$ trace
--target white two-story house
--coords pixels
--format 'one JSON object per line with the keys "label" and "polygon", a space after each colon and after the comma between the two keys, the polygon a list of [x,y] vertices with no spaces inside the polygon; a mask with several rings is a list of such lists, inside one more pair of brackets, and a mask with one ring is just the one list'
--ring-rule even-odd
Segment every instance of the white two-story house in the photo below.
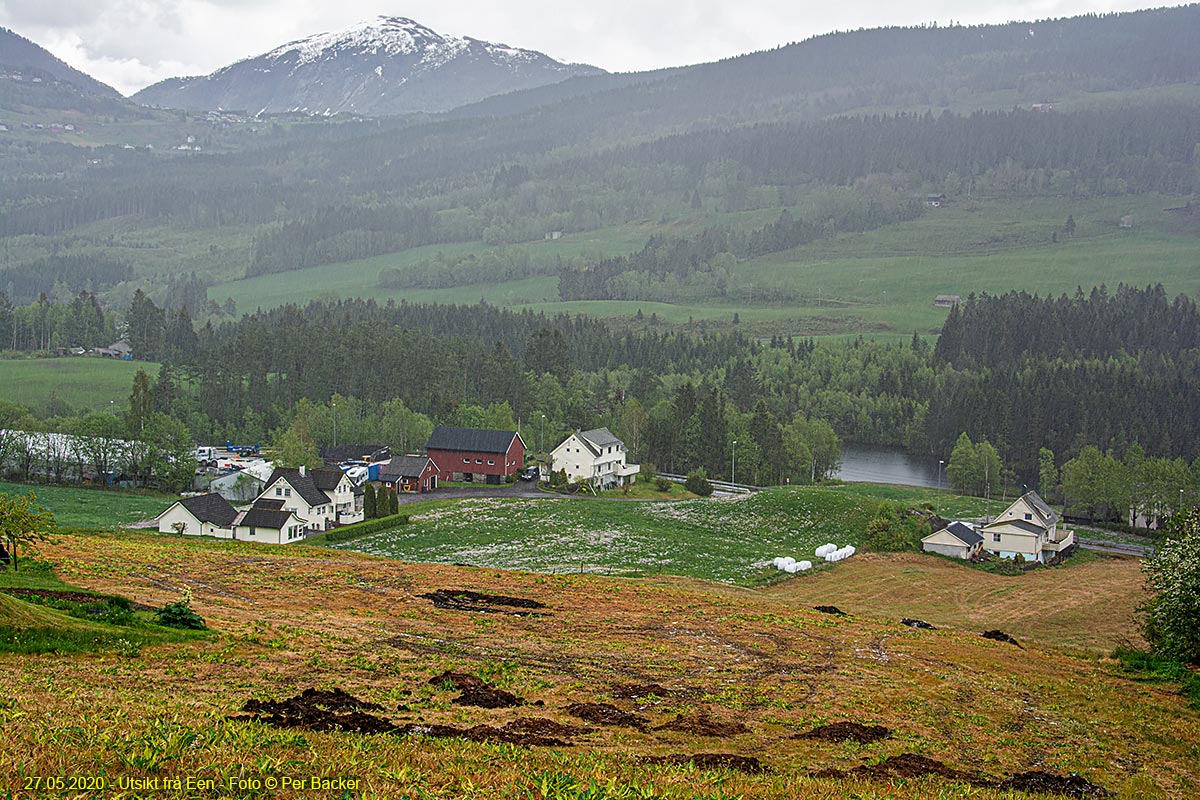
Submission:
{"label": "white two-story house", "polygon": [[1020,498],[991,522],[981,528],[979,532],[983,537],[982,548],[1006,558],[1015,558],[1019,554],[1029,561],[1047,562],[1076,543],[1073,531],[1060,530],[1058,516],[1036,493],[1031,491]]}
{"label": "white two-story house", "polygon": [[311,470],[301,467],[297,469],[276,468],[268,480],[264,490],[257,499],[282,501],[281,510],[292,512],[300,519],[306,521],[309,530],[326,530],[335,525],[344,525],[362,521],[364,517],[362,509],[358,504],[355,488],[349,477],[339,469],[319,469]]}
{"label": "white two-story house", "polygon": [[589,483],[597,489],[604,489],[633,483],[640,470],[639,464],[626,464],[627,451],[624,443],[606,428],[574,433],[550,453],[552,471],[565,470],[569,481]]}

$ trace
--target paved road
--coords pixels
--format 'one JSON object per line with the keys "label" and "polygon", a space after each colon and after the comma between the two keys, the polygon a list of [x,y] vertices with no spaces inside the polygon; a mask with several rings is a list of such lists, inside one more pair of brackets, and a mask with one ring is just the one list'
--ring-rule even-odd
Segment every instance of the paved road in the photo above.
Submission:
{"label": "paved road", "polygon": [[516,481],[515,483],[498,486],[460,487],[441,487],[428,494],[408,493],[399,493],[398,504],[402,506],[413,503],[429,500],[489,497],[508,498],[543,498],[553,496],[538,490],[533,482]]}

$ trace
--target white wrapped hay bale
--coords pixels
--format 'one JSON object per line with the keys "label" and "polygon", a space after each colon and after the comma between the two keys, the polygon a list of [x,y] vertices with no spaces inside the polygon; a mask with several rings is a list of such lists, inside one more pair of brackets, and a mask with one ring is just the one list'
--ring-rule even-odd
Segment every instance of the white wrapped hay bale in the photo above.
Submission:
{"label": "white wrapped hay bale", "polygon": [[798,569],[801,571],[806,571],[811,569],[813,565],[811,561],[806,560],[798,562]]}
{"label": "white wrapped hay bale", "polygon": [[817,548],[815,552],[816,557],[821,558],[826,558],[831,553],[837,550],[837,546],[831,543],[828,543]]}
{"label": "white wrapped hay bale", "polygon": [[787,562],[784,557],[775,557],[772,562],[775,568],[782,570],[785,566]]}
{"label": "white wrapped hay bale", "polygon": [[793,574],[800,571],[800,567],[799,563],[792,561],[794,562],[790,563],[784,568],[787,573]]}

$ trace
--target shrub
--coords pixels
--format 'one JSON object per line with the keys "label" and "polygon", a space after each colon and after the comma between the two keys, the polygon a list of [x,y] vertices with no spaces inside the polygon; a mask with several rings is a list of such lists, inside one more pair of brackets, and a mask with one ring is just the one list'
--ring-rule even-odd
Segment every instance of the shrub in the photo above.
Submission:
{"label": "shrub", "polygon": [[202,617],[191,608],[191,591],[186,591],[180,600],[166,605],[155,613],[156,620],[159,624],[170,627],[198,630],[203,630],[207,627]]}
{"label": "shrub", "polygon": [[347,541],[379,532],[389,530],[402,525],[408,524],[410,518],[405,514],[396,514],[338,528],[324,534],[325,542],[330,543],[335,543]]}
{"label": "shrub", "polygon": [[685,484],[685,488],[692,493],[702,497],[710,496],[713,492],[713,488],[711,484],[708,480],[706,470],[702,467],[694,470],[688,474]]}
{"label": "shrub", "polygon": [[648,484],[652,483],[656,484],[657,470],[654,464],[648,463],[644,463],[640,465],[638,480],[644,481]]}
{"label": "shrub", "polygon": [[1152,558],[1145,562],[1146,584],[1151,596],[1142,609],[1145,636],[1155,654],[1185,663],[1200,662],[1200,590],[1200,508],[1192,508],[1178,514],[1170,525],[1168,536]]}
{"label": "shrub", "polygon": [[657,490],[661,492],[667,492],[671,491],[672,481],[662,477],[656,477],[654,480],[654,485]]}

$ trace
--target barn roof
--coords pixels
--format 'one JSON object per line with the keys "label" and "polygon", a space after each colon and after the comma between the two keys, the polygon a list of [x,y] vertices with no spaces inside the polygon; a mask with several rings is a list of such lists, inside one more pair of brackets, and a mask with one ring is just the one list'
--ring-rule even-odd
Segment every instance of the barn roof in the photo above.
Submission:
{"label": "barn roof", "polygon": [[519,438],[517,431],[463,428],[444,426],[436,426],[426,444],[426,450],[438,450],[489,453],[506,453],[515,438]]}

